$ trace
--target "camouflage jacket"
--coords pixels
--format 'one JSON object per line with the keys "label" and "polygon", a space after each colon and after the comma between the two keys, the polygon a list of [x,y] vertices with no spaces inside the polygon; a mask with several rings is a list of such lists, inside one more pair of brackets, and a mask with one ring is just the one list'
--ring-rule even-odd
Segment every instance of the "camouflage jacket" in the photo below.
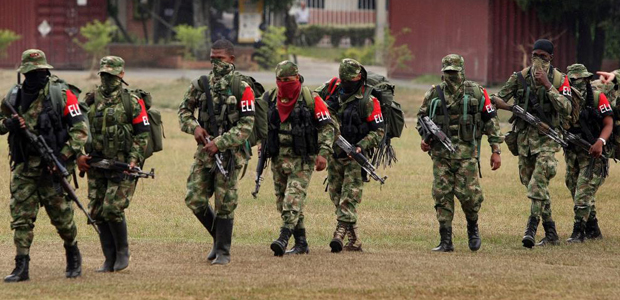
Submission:
{"label": "camouflage jacket", "polygon": [[[379,102],[375,97],[371,96],[370,101],[366,101],[363,108],[361,109],[363,116],[360,116],[368,123],[380,123],[375,130],[370,130],[369,133],[356,144],[360,148],[365,151],[377,147],[381,141],[385,133],[384,125]],[[362,100],[364,97],[364,90],[369,86],[363,86],[354,94],[344,101],[338,97],[339,109],[337,110],[330,106],[328,106],[332,119],[335,123],[337,131],[335,137],[339,137],[342,124],[338,117],[344,110],[347,104],[356,100]],[[329,93],[328,89],[329,81],[314,90],[322,99],[326,99]],[[337,97],[339,89],[339,82],[335,89],[334,97]],[[341,148],[336,148],[336,152],[341,152]],[[375,127],[374,125],[369,127]]]}
{"label": "camouflage jacket", "polygon": [[[241,99],[236,99],[230,90],[232,71],[231,73],[216,80],[212,73],[209,74],[210,89],[214,104],[215,105],[221,101],[234,102],[240,113],[238,121],[228,130],[215,138],[213,141],[220,151],[232,150],[235,154],[237,165],[241,164],[246,158],[241,150],[241,146],[244,146],[252,131],[254,124],[254,95],[250,85],[243,81],[241,82],[243,91]],[[206,100],[201,96],[205,93],[191,83],[179,107],[178,112],[179,123],[182,131],[189,134],[193,135],[196,128],[200,126],[197,118],[194,113],[200,109],[200,102]],[[196,158],[201,160],[209,164],[213,164],[214,158],[202,150],[202,145],[197,146]]]}
{"label": "camouflage jacket", "polygon": [[[92,146],[91,156],[94,153],[105,156],[103,157],[140,164],[144,162],[144,155],[147,147],[150,131],[150,125],[144,101],[134,94],[122,89],[115,91],[108,97],[104,97],[101,91],[101,87],[99,87],[88,93],[86,97],[94,97],[88,116],[91,128]],[[128,93],[130,98],[132,119],[128,120],[128,114],[125,110],[122,100],[122,93]]]}
{"label": "camouflage jacket", "polygon": [[[334,122],[332,120],[326,104],[318,94],[314,94],[312,107],[314,108],[313,114],[315,118],[318,131],[318,139],[319,151],[318,155],[322,156],[326,158],[333,153],[334,134],[336,130]],[[290,156],[295,156],[292,146],[293,144],[293,137],[289,134],[279,134],[279,155]],[[284,122],[280,123],[280,132],[292,132],[292,125],[291,118],[287,118]],[[276,101],[278,89],[276,88],[269,92],[272,97],[271,101]],[[301,93],[295,105],[300,105],[300,101],[306,101]]]}
{"label": "camouflage jacket", "polygon": [[[60,154],[69,160],[69,162],[73,162],[77,154],[81,153],[83,147],[87,141],[88,137],[88,128],[79,107],[77,96],[68,89],[63,89],[62,92],[61,106],[65,108],[62,113],[62,120],[63,124],[69,124],[68,131],[69,138],[66,143],[61,149]],[[50,80],[43,89],[40,90],[38,97],[34,100],[26,111],[22,111],[20,106],[14,107],[23,118],[29,130],[38,135],[37,126],[39,116],[43,109],[43,101],[51,101],[49,89],[51,82],[59,79],[55,76],[51,76]],[[0,115],[0,134],[4,135],[9,131],[4,122],[6,119],[11,117],[10,112],[4,106]],[[37,168],[40,164],[40,157],[30,155],[28,161],[28,165],[32,172],[36,173],[40,172],[41,168]],[[8,100],[6,97],[2,101]]]}
{"label": "camouflage jacket", "polygon": [[[550,116],[559,118],[560,123],[571,114],[572,107],[571,105],[569,80],[564,73],[560,73],[564,80],[560,87],[562,93],[554,86],[547,91],[541,84],[535,84],[534,79],[531,73],[527,72],[525,79],[528,84],[532,89],[531,93],[536,93],[538,102],[550,101],[553,108],[558,116]],[[518,131],[518,154],[524,156],[534,155],[542,152],[556,152],[560,150],[560,145],[542,133],[534,126],[526,123],[520,120],[516,120],[516,131]],[[516,103],[522,101],[515,98],[524,97],[522,94],[524,89],[518,79],[517,73],[514,73],[503,86],[496,96],[500,98],[507,103],[514,98]],[[538,115],[530,105],[526,110],[534,115]],[[549,80],[553,83],[552,75],[554,73],[550,71]],[[517,127],[523,126],[522,129]],[[540,98],[542,94],[544,98]]]}
{"label": "camouflage jacket", "polygon": [[[454,159],[467,159],[479,157],[478,147],[480,146],[482,134],[487,135],[489,143],[491,147],[498,146],[503,142],[503,137],[501,133],[497,114],[493,106],[485,89],[475,83],[467,80],[463,85],[464,86],[456,95],[446,89],[446,84],[442,82],[440,86],[443,91],[448,108],[450,124],[451,137],[451,141],[456,151],[452,153],[445,148],[440,142],[432,140],[430,154],[432,157],[436,157]],[[464,94],[469,94],[468,114],[474,119],[480,118],[478,124],[476,124],[475,132],[472,133],[475,138],[471,141],[464,141],[459,134],[460,130],[459,125],[463,115]],[[434,85],[425,95],[422,105],[416,117],[421,118],[425,116],[430,116],[430,105],[432,100],[438,98],[437,92]],[[476,99],[475,95],[481,95],[484,99]],[[480,104],[484,101],[482,108]],[[472,91],[477,88],[479,91]],[[442,108],[437,108],[438,112]]]}

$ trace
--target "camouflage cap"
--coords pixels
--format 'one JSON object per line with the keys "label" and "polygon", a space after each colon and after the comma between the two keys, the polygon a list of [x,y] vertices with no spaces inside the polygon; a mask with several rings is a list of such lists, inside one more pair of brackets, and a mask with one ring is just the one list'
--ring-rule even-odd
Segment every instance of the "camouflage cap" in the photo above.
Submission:
{"label": "camouflage cap", "polygon": [[442,67],[441,72],[448,71],[457,71],[461,72],[464,71],[464,58],[461,56],[457,54],[449,54],[442,59]]}
{"label": "camouflage cap", "polygon": [[24,74],[37,69],[52,69],[53,67],[47,63],[46,57],[44,52],[38,49],[30,49],[23,52],[20,66],[17,71]]}
{"label": "camouflage cap", "polygon": [[279,78],[284,77],[295,76],[299,74],[298,70],[298,66],[294,63],[288,60],[286,60],[281,62],[277,65],[275,69],[276,77]]}
{"label": "camouflage cap", "polygon": [[574,64],[567,67],[567,76],[571,79],[589,78],[593,76],[595,74],[588,72],[587,68],[582,64]]}
{"label": "camouflage cap", "polygon": [[124,71],[124,61],[121,57],[115,56],[105,56],[107,57],[103,57],[100,61],[100,66],[99,73],[103,72],[118,76],[120,74]]}
{"label": "camouflage cap", "polygon": [[360,74],[362,69],[362,65],[357,61],[353,59],[348,58],[344,58],[340,64],[339,69],[339,78],[342,80],[351,80],[358,76],[358,74]]}

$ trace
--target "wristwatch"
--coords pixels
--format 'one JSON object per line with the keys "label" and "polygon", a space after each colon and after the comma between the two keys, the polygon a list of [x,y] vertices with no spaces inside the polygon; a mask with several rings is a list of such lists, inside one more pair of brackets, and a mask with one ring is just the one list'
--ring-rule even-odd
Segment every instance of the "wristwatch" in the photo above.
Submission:
{"label": "wristwatch", "polygon": [[599,137],[598,140],[601,140],[604,146],[606,146],[606,140],[602,138]]}
{"label": "wristwatch", "polygon": [[499,148],[497,149],[492,150],[492,153],[497,153],[495,154],[501,155],[501,149]]}

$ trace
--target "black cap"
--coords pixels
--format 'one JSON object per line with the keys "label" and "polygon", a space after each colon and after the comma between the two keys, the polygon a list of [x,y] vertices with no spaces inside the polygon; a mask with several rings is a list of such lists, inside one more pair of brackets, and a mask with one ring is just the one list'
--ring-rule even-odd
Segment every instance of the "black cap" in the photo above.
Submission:
{"label": "black cap", "polygon": [[546,39],[538,39],[534,44],[533,50],[542,50],[548,53],[549,54],[553,54],[554,46],[552,42]]}

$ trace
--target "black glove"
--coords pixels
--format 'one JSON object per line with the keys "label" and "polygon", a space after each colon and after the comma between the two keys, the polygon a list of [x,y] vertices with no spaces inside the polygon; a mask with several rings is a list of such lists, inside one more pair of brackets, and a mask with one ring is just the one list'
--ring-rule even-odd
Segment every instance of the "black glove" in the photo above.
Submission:
{"label": "black glove", "polygon": [[12,133],[17,132],[20,130],[20,122],[18,118],[16,117],[11,117],[13,118],[8,118],[4,120],[4,124],[7,129]]}

